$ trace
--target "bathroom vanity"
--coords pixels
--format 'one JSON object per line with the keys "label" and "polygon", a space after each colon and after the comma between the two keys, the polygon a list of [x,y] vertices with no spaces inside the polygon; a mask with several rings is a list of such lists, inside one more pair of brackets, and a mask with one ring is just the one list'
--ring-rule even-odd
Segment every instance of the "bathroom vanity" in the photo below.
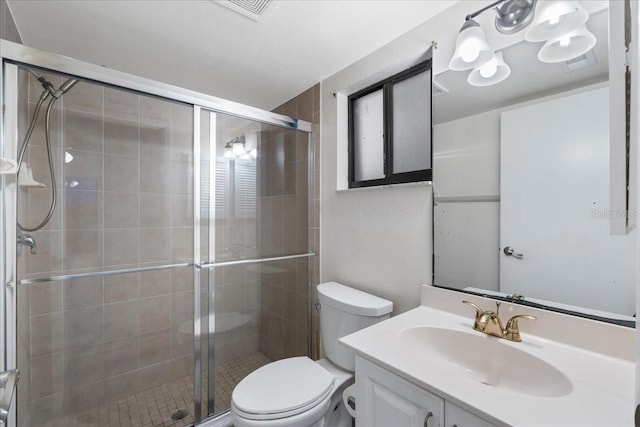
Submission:
{"label": "bathroom vanity", "polygon": [[512,342],[473,330],[475,312],[460,301],[468,300],[486,309],[496,309],[493,300],[429,286],[422,286],[422,306],[341,339],[342,344],[356,351],[356,424],[367,427],[397,425],[408,426],[484,427],[489,426],[633,426],[635,341],[633,329],[523,306],[502,304],[500,314],[503,320],[518,314],[534,315],[538,320],[521,320],[520,325],[522,342]]}

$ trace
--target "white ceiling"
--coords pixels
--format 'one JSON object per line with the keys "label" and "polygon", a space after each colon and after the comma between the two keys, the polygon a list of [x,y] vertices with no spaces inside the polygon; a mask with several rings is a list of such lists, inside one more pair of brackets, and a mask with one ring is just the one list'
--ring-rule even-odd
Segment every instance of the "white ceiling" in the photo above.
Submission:
{"label": "white ceiling", "polygon": [[223,7],[212,0],[70,0],[7,0],[25,45],[52,52],[265,109],[271,109],[370,53],[432,17],[460,0],[275,0],[257,22]]}

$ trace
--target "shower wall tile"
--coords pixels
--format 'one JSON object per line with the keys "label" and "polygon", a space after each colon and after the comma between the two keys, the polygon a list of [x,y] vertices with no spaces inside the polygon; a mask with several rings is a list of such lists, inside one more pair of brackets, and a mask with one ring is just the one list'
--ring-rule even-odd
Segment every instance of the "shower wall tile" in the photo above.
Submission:
{"label": "shower wall tile", "polygon": [[170,167],[170,161],[165,159],[159,159],[151,157],[141,157],[139,169],[140,177],[140,191],[147,192],[162,193],[167,191],[167,188],[171,189],[170,184],[176,177],[171,174]]}
{"label": "shower wall tile", "polygon": [[[313,170],[309,172],[308,153],[308,136],[300,132],[296,133],[273,129],[265,133],[265,140],[261,147],[261,153],[266,157],[259,170],[260,179],[263,183],[259,200],[260,244],[262,253],[297,253],[311,250],[318,253],[320,244],[314,237],[319,229],[319,180],[314,181],[314,187],[309,195],[309,174],[319,177],[319,151],[317,133],[319,126],[319,85],[316,85],[274,110],[310,122],[314,132],[311,139],[315,145]],[[262,275],[260,282],[260,347],[264,354],[272,358],[277,358],[308,354],[310,341],[315,334],[310,336],[309,298],[315,298],[315,288],[318,279],[316,273],[309,274],[309,262],[305,259],[288,262],[274,263],[279,270],[278,274]],[[317,343],[313,343],[311,356],[317,357]],[[309,294],[310,279],[314,294]],[[314,269],[317,264],[315,258],[312,262]]]}
{"label": "shower wall tile", "polygon": [[160,270],[156,271],[140,272],[140,298],[169,294],[171,293],[171,270]]}
{"label": "shower wall tile", "polygon": [[172,293],[174,293],[191,290],[193,289],[193,283],[194,277],[192,268],[182,268],[178,269],[173,269],[170,271],[171,275],[171,287]]}
{"label": "shower wall tile", "polygon": [[138,181],[139,177],[138,159],[127,156],[108,154],[104,156],[104,191],[131,192],[137,192],[139,189]]}
{"label": "shower wall tile", "polygon": [[140,228],[140,263],[155,262],[166,262],[170,260],[171,252],[170,229],[166,228]]}
{"label": "shower wall tile", "polygon": [[103,402],[105,397],[104,381],[100,381],[72,389],[64,393],[64,411],[68,414],[74,414],[96,406]]}
{"label": "shower wall tile", "polygon": [[102,229],[87,229],[83,230],[67,230],[63,231],[64,235],[63,250],[63,265],[65,270],[90,269],[101,267],[103,263],[103,233]]}
{"label": "shower wall tile", "polygon": [[141,227],[166,227],[170,225],[171,219],[171,195],[164,193],[152,193],[142,192],[140,195],[140,223]]}
{"label": "shower wall tile", "polygon": [[87,278],[71,280],[63,282],[64,309],[66,310],[101,305],[103,304],[103,277],[94,277],[92,278]]}
{"label": "shower wall tile", "polygon": [[[111,120],[120,119],[137,123],[139,114],[140,96],[134,93],[116,89],[104,88],[104,115]],[[105,126],[108,121],[105,121]]]}
{"label": "shower wall tile", "polygon": [[[193,168],[191,162],[179,161],[170,160],[169,165],[169,173],[170,178],[168,181],[170,192],[178,194],[193,194]],[[165,169],[164,174],[168,173]]]}
{"label": "shower wall tile", "polygon": [[30,332],[31,340],[30,347],[31,357],[41,356],[61,351],[63,348],[63,317],[62,313],[54,313],[45,315],[35,316],[31,316],[30,321]]}
{"label": "shower wall tile", "polygon": [[124,373],[133,371],[139,368],[140,353],[139,342],[139,337],[136,336],[105,343],[104,348],[104,367],[106,377],[112,377]]}
{"label": "shower wall tile", "polygon": [[151,124],[158,126],[168,127],[170,123],[171,107],[169,103],[152,97],[140,97],[140,121],[144,124]]}
{"label": "shower wall tile", "polygon": [[193,226],[193,195],[176,194],[170,195],[171,226],[178,227]]}
{"label": "shower wall tile", "polygon": [[108,276],[104,276],[104,302],[105,304],[135,299],[139,298],[139,290],[138,273],[130,273],[128,274],[124,274]]}
{"label": "shower wall tile", "polygon": [[104,123],[104,154],[113,154],[131,157],[138,157],[139,151],[139,135],[140,131],[138,126],[137,109],[136,114],[124,119],[106,120]]}
{"label": "shower wall tile", "polygon": [[104,377],[104,349],[102,344],[94,346],[70,350],[64,352],[64,389],[68,390],[98,381]]}
{"label": "shower wall tile", "polygon": [[95,345],[101,343],[103,339],[103,306],[97,306],[95,307],[77,309],[64,312],[63,327],[64,325],[64,348],[68,349],[76,347],[81,347]]}
{"label": "shower wall tile", "polygon": [[30,315],[38,315],[58,312],[62,310],[62,283],[57,281],[55,282],[35,283],[28,286],[29,299]]}
{"label": "shower wall tile", "polygon": [[168,125],[163,127],[152,127],[141,125],[139,136],[140,158],[159,159],[167,159],[170,155],[170,150],[169,146],[170,140]]}
{"label": "shower wall tile", "polygon": [[139,381],[139,373],[136,371],[125,374],[105,379],[105,397],[109,402],[133,395],[140,390]]}
{"label": "shower wall tile", "polygon": [[64,228],[68,230],[77,229],[96,229],[102,227],[102,223],[103,206],[102,201],[103,193],[93,190],[78,190],[65,188],[64,195]]}
{"label": "shower wall tile", "polygon": [[106,342],[138,335],[140,330],[140,300],[133,300],[109,304],[104,304],[104,341]]}
{"label": "shower wall tile", "polygon": [[62,391],[64,383],[64,362],[63,353],[59,352],[32,359],[31,364],[31,379],[32,399],[38,399]]}
{"label": "shower wall tile", "polygon": [[139,233],[138,229],[106,229],[104,232],[104,266],[116,266],[133,265],[138,263],[139,243]]}
{"label": "shower wall tile", "polygon": [[155,331],[165,329],[170,327],[171,299],[170,295],[165,295],[156,297],[140,299],[140,332]]}
{"label": "shower wall tile", "polygon": [[62,417],[64,414],[64,394],[61,392],[38,399],[33,399],[31,402],[31,425],[44,425],[50,420]]}
{"label": "shower wall tile", "polygon": [[140,335],[140,366],[145,367],[169,360],[171,357],[171,339],[170,328],[157,331],[151,332]]}
{"label": "shower wall tile", "polygon": [[[44,188],[27,187],[26,192],[30,194],[35,192],[37,195],[38,191],[44,193],[47,204],[51,198],[51,179],[49,165],[49,160],[48,151],[45,146],[32,145],[30,140],[29,147],[26,152],[27,158],[27,164],[22,168],[31,167],[33,179],[39,183],[46,185]],[[53,163],[56,181],[56,188],[63,188],[64,184],[64,180],[60,178],[63,164],[63,150],[54,147],[51,151],[52,153],[51,158]],[[25,173],[26,169],[21,169],[21,175]],[[32,140],[35,138],[32,135]]]}
{"label": "shower wall tile", "polygon": [[136,228],[140,225],[139,218],[139,214],[141,194],[136,192],[120,192],[108,191],[104,193],[104,228]]}
{"label": "shower wall tile", "polygon": [[173,261],[188,260],[192,258],[193,252],[193,227],[171,227],[171,258]]}
{"label": "shower wall tile", "polygon": [[[65,108],[63,115],[63,138],[65,150],[85,150],[102,153],[103,145],[103,119],[102,115],[89,114],[85,111],[79,110],[70,110]],[[102,106],[93,108],[100,111]],[[68,93],[75,93],[75,87],[73,91]]]}
{"label": "shower wall tile", "polygon": [[92,113],[97,116],[102,116],[103,112],[104,96],[104,90],[102,86],[91,84],[80,83],[76,85],[62,97],[64,107],[66,111],[77,112]]}
{"label": "shower wall tile", "polygon": [[139,380],[141,389],[147,389],[170,381],[171,377],[171,362],[167,361],[144,368],[139,371]]}

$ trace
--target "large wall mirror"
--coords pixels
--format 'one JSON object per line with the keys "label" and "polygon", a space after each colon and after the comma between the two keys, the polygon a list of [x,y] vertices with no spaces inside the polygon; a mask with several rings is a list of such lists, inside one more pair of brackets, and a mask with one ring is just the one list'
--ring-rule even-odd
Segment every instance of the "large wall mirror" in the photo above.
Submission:
{"label": "large wall mirror", "polygon": [[[470,71],[445,71],[434,75],[434,285],[514,299],[524,298],[524,303],[538,304],[631,325],[635,324],[635,285],[636,231],[630,227],[627,182],[634,174],[626,160],[624,78],[616,73],[614,50],[619,49],[624,57],[624,2],[580,1],[587,14],[586,29],[596,40],[588,51],[569,59],[551,63],[541,61],[543,42],[526,41],[523,36],[498,34],[492,21],[496,15],[489,9],[476,19],[490,38],[503,44],[497,52],[510,68],[509,76],[495,85],[475,86]],[[459,22],[452,25],[450,37],[454,40],[463,21],[462,15]],[[489,5],[471,1],[470,9]],[[615,47],[613,40],[620,36],[621,44]]]}

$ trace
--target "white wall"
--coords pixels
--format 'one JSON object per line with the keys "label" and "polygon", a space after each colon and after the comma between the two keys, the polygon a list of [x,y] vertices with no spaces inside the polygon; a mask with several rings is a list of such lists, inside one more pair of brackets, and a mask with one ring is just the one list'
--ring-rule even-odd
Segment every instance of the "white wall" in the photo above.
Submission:
{"label": "white wall", "polygon": [[[493,197],[498,197],[500,192],[500,111],[491,111],[434,126],[433,156],[435,205],[434,210],[435,234],[434,238],[436,275],[434,284],[456,288],[473,287],[499,291],[499,201],[485,201]],[[480,197],[486,200],[481,202],[473,201],[460,202],[460,197]],[[437,97],[433,103],[437,109]]]}
{"label": "white wall", "polygon": [[[394,313],[400,313],[420,305],[420,284],[432,282],[432,193],[430,185],[405,185],[371,189],[336,191],[346,183],[346,95],[422,61],[433,40],[443,44],[453,43],[459,26],[473,4],[461,2],[446,10],[435,19],[430,20],[387,45],[323,81],[321,88],[321,111],[322,117],[321,144],[321,281],[334,280],[394,301]],[[451,53],[446,48],[443,52],[435,51],[434,64],[446,64]]]}

